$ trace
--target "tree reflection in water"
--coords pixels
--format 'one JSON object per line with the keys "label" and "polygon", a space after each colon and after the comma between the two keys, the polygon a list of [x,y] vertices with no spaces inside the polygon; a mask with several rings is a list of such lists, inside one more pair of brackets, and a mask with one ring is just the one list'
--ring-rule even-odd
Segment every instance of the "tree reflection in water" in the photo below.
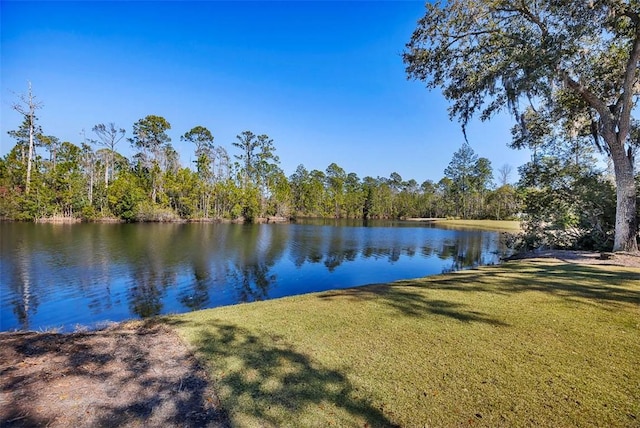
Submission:
{"label": "tree reflection in water", "polygon": [[440,252],[439,257],[444,260],[451,260],[451,265],[442,267],[442,273],[447,273],[476,267],[487,263],[483,249],[483,245],[484,241],[482,235],[471,233],[462,234],[453,242],[444,243]]}
{"label": "tree reflection in water", "polygon": [[199,310],[205,308],[210,299],[209,290],[213,282],[211,272],[206,263],[202,263],[200,261],[194,262],[193,271],[193,284],[191,288],[186,288],[182,289],[179,295],[179,300],[183,305],[191,310]]}
{"label": "tree reflection in water", "polygon": [[143,225],[151,227],[134,229],[137,238],[133,241],[136,247],[129,257],[137,262],[131,264],[131,285],[128,289],[128,299],[131,312],[142,318],[163,314],[164,304],[163,299],[166,294],[166,290],[176,284],[178,266],[180,258],[179,254],[184,250],[181,242],[180,225],[169,225],[165,228],[153,227],[158,225]]}
{"label": "tree reflection in water", "polygon": [[[32,286],[31,271],[32,258],[29,249],[24,246],[29,245],[22,241],[15,250],[18,257],[18,262],[13,264],[10,272],[3,272],[4,280],[8,280],[12,285],[14,297],[11,302],[13,307],[13,311],[19,323],[21,329],[30,330],[30,316],[37,312],[38,303],[37,294],[33,294]],[[5,274],[10,274],[12,278],[4,277]]]}
{"label": "tree reflection in water", "polygon": [[237,229],[234,238],[237,244],[232,247],[236,250],[229,256],[232,261],[228,277],[233,280],[233,285],[237,293],[239,303],[262,300],[268,298],[270,290],[277,280],[277,275],[270,271],[282,257],[287,245],[287,234],[288,228],[284,225],[246,225],[241,229]]}

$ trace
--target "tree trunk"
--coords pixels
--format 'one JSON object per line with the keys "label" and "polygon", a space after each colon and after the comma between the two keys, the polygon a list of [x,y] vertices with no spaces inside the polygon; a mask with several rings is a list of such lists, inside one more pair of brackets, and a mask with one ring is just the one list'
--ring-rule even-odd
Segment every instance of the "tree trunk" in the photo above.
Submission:
{"label": "tree trunk", "polygon": [[105,161],[105,174],[104,178],[105,188],[106,190],[108,187],[108,180],[109,166],[109,162],[108,157]]}
{"label": "tree trunk", "polygon": [[92,204],[93,204],[93,192],[94,170],[92,165],[91,169],[89,186],[88,193],[89,203]]}
{"label": "tree trunk", "polygon": [[637,233],[637,223],[636,218],[637,214],[636,191],[632,158],[625,153],[624,146],[609,144],[615,172],[617,203],[616,212],[615,235],[613,251],[623,251],[638,252]]}
{"label": "tree trunk", "polygon": [[25,194],[29,194],[32,165],[33,151],[34,146],[33,117],[32,113],[29,118],[30,123],[29,128],[29,145],[27,163]]}

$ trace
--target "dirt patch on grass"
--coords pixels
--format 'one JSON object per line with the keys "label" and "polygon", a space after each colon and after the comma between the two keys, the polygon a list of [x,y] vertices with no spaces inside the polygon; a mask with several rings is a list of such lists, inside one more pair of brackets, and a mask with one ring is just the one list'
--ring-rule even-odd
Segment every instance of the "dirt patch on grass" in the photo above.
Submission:
{"label": "dirt patch on grass", "polygon": [[227,415],[222,411],[216,394],[207,380],[207,375],[184,344],[171,329],[163,325],[138,322],[125,324],[102,331],[70,334],[42,333],[0,333],[0,427],[79,427],[114,426],[137,427],[229,427]]}

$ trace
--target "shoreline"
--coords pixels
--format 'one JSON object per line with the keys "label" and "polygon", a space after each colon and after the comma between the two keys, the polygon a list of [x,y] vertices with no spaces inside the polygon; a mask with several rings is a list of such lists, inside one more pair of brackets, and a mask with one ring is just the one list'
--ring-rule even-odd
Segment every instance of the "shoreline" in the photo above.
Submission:
{"label": "shoreline", "polygon": [[476,227],[498,231],[510,230],[515,231],[520,231],[519,220],[497,220],[487,219],[483,220],[438,218],[434,217],[424,218],[375,219],[353,218],[315,217],[296,217],[276,216],[258,217],[250,221],[240,217],[235,219],[221,218],[169,218],[158,220],[148,219],[144,220],[128,221],[113,217],[102,217],[90,219],[70,216],[51,216],[27,220],[7,218],[0,218],[0,222],[16,222],[50,224],[65,224],[88,223],[110,224],[129,223],[207,223],[240,224],[247,223],[262,224],[285,223],[295,223],[297,219],[322,220],[340,220],[351,221],[355,220],[370,221],[392,221],[449,225],[465,227]]}
{"label": "shoreline", "polygon": [[[78,217],[56,216],[50,217],[43,217],[31,220],[24,220],[4,218],[0,218],[0,222],[15,223],[52,224],[79,224],[83,223],[92,224],[123,224],[127,223],[132,224],[158,223],[175,224],[197,223],[224,224],[238,224],[251,223],[242,218],[235,219],[217,218],[170,219],[156,220],[151,220],[127,221],[122,219],[110,217],[105,217],[93,219],[85,219]],[[257,224],[292,223],[295,221],[290,218],[274,216],[262,217],[254,219],[252,223]]]}

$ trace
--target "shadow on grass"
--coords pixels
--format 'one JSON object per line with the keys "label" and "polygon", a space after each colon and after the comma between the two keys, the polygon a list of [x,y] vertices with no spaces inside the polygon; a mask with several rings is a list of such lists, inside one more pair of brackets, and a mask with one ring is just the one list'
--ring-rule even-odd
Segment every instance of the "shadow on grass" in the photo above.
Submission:
{"label": "shadow on grass", "polygon": [[567,263],[557,264],[533,260],[528,262],[508,263],[480,271],[463,271],[450,276],[401,281],[397,282],[397,285],[426,287],[435,289],[452,290],[471,292],[486,292],[502,294],[509,294],[533,291],[549,294],[574,302],[590,301],[608,304],[640,304],[640,287],[629,287],[630,284],[640,285],[640,272]]}
{"label": "shadow on grass", "polygon": [[[128,425],[178,427],[229,427],[227,415],[215,406],[217,402],[207,381],[205,373],[192,356],[183,349],[177,352],[174,347],[182,343],[164,327],[148,325],[126,333],[117,329],[91,333],[58,334],[54,333],[21,333],[0,335],[0,394],[2,405],[0,412],[0,427],[76,426],[119,426]],[[168,363],[162,362],[164,358],[171,359]]]}
{"label": "shadow on grass", "polygon": [[504,322],[481,312],[470,310],[466,304],[439,299],[429,299],[427,294],[412,289],[431,290],[446,290],[475,293],[491,293],[503,295],[533,291],[551,294],[568,301],[582,303],[597,302],[609,305],[626,304],[640,305],[640,287],[629,287],[628,284],[640,284],[640,272],[625,271],[572,264],[552,264],[545,262],[530,261],[525,263],[508,263],[480,271],[476,270],[461,271],[448,275],[397,281],[392,284],[373,285],[326,292],[318,295],[319,299],[347,298],[357,300],[375,299],[404,315],[418,317],[431,314],[455,319],[464,322],[479,322],[499,326],[508,326]]}
{"label": "shadow on grass", "polygon": [[195,345],[200,356],[211,362],[216,374],[216,382],[224,407],[230,411],[232,423],[239,426],[333,426],[365,426],[386,427],[395,426],[380,410],[376,408],[352,386],[345,374],[340,371],[322,366],[309,357],[297,351],[279,337],[259,336],[247,329],[236,325],[223,323],[215,320],[201,323],[171,319],[167,322],[179,328],[193,329],[191,343]]}
{"label": "shadow on grass", "polygon": [[[462,322],[478,322],[498,326],[506,326],[509,325],[500,320],[478,311],[469,310],[465,304],[438,299],[429,299],[418,293],[400,287],[384,284],[386,285],[376,285],[326,292],[319,295],[320,299],[344,298],[344,297],[357,300],[364,300],[375,299],[406,316],[419,317],[427,315],[437,315],[455,319]],[[401,285],[414,285],[404,280]]]}

